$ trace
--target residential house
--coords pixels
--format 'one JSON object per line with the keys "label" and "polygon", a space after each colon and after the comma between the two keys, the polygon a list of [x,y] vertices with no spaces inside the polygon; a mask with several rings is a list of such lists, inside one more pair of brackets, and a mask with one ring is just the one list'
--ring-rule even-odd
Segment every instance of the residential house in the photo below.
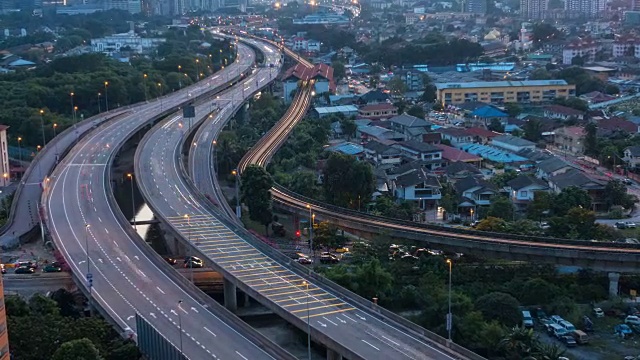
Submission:
{"label": "residential house", "polygon": [[402,141],[395,144],[393,146],[401,150],[404,157],[413,160],[430,161],[434,163],[429,169],[433,169],[441,167],[443,162],[442,155],[442,150],[435,146],[412,140],[407,141]]}
{"label": "residential house", "polygon": [[462,162],[471,164],[478,167],[481,165],[482,158],[476,155],[471,154],[453,147],[442,144],[434,144],[434,146],[442,150],[442,158],[449,163],[456,162]]}
{"label": "residential house", "polygon": [[437,130],[442,136],[442,140],[447,140],[454,146],[467,143],[473,143],[473,135],[467,132],[466,129],[460,128],[456,128],[452,127],[450,128],[441,128]]}
{"label": "residential house", "polygon": [[375,140],[380,141],[389,140],[400,141],[404,140],[404,135],[396,132],[379,126],[367,125],[365,126],[357,126],[356,137],[360,138],[363,144],[367,143],[368,141]]}
{"label": "residential house", "polygon": [[579,38],[566,45],[562,52],[563,54],[563,64],[567,65],[571,65],[574,58],[579,57],[583,58],[585,63],[590,63],[595,61],[595,55],[602,47],[597,41],[592,38],[588,36],[584,38]]}
{"label": "residential house", "polygon": [[557,105],[550,105],[544,107],[544,116],[548,118],[567,120],[570,118],[573,118],[580,121],[584,120],[584,112],[571,108],[565,106]]}
{"label": "residential house", "polygon": [[391,129],[403,134],[407,140],[412,140],[421,141],[423,136],[428,133],[431,128],[432,124],[423,119],[403,113],[403,114],[390,118],[389,121],[391,124]]}
{"label": "residential house", "polygon": [[549,187],[547,183],[533,176],[527,175],[519,175],[519,176],[507,182],[507,187],[510,192],[510,196],[513,203],[520,208],[523,208],[534,200],[535,194],[536,192],[545,191],[549,191]]}
{"label": "residential house", "polygon": [[514,152],[518,152],[527,149],[531,150],[535,149],[535,143],[525,139],[509,135],[501,135],[494,137],[491,141],[491,145]]}
{"label": "residential house", "polygon": [[633,168],[637,168],[640,163],[640,146],[631,146],[624,149],[624,155],[623,159],[627,164],[629,167]]}
{"label": "residential house", "polygon": [[396,198],[408,201],[417,201],[420,209],[426,210],[433,209],[441,198],[441,185],[436,175],[427,174],[424,169],[420,168],[408,173],[397,177],[392,183],[392,187]]}
{"label": "residential house", "polygon": [[471,176],[481,176],[482,174],[480,170],[475,166],[469,163],[461,161],[455,161],[451,162],[443,169],[448,181],[452,182],[456,182],[457,180],[465,178]]}
{"label": "residential house", "polygon": [[441,134],[436,132],[429,132],[431,133],[424,134],[422,137],[422,142],[432,145],[440,144],[442,139]]}
{"label": "residential house", "polygon": [[597,121],[598,128],[597,135],[600,136],[606,137],[618,135],[622,133],[635,134],[639,132],[639,126],[636,124],[624,118],[614,116],[609,118],[602,118]]}
{"label": "residential house", "polygon": [[390,95],[385,93],[380,90],[376,89],[368,92],[360,96],[357,103],[364,104],[372,104],[387,103],[391,101]]}
{"label": "residential house", "polygon": [[295,91],[298,88],[300,81],[305,81],[314,80],[314,89],[316,94],[331,93],[335,92],[336,85],[333,76],[333,68],[325,64],[316,64],[312,69],[301,64],[297,64],[287,70],[282,77],[284,98],[286,104],[288,104],[292,101]]}
{"label": "residential house", "polygon": [[376,104],[370,104],[362,106],[358,110],[358,117],[370,119],[375,120],[383,120],[388,119],[398,114],[398,108],[392,104],[388,103],[378,103]]}
{"label": "residential house", "polygon": [[326,148],[325,150],[331,152],[335,152],[356,157],[357,159],[362,160],[365,158],[365,154],[363,146],[354,143],[348,142],[343,142]]}
{"label": "residential house", "polygon": [[459,213],[470,217],[474,220],[474,215],[477,211],[478,207],[490,205],[493,198],[499,194],[497,187],[493,184],[481,178],[473,176],[468,176],[459,180],[453,185],[459,197],[458,210]]}
{"label": "residential house", "polygon": [[606,183],[602,181],[594,179],[578,169],[571,169],[567,171],[551,177],[548,180],[549,187],[556,193],[560,192],[564,189],[571,187],[576,187],[586,191],[591,198],[593,211],[604,211],[606,203],[604,193]]}
{"label": "residential house", "polygon": [[484,144],[488,143],[495,137],[501,134],[482,128],[476,127],[466,128],[467,133],[472,135],[473,142]]}
{"label": "residential house", "polygon": [[570,126],[557,129],[554,132],[554,137],[553,142],[555,147],[566,152],[567,153],[575,155],[584,153],[584,143],[583,139],[586,134],[584,128],[580,126]]}
{"label": "residential house", "polygon": [[398,149],[382,142],[373,140],[368,142],[364,145],[365,157],[372,162],[375,166],[384,165],[400,165],[402,161],[401,151]]}
{"label": "residential house", "polygon": [[559,157],[552,157],[542,161],[537,164],[536,175],[539,179],[547,180],[551,177],[561,174],[569,170],[577,168],[576,166]]}

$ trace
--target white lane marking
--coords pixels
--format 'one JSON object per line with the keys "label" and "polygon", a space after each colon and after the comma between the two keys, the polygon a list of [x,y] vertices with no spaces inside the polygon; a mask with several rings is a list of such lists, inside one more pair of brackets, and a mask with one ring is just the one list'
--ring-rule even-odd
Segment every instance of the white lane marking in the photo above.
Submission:
{"label": "white lane marking", "polygon": [[361,341],[375,349],[379,351],[380,351],[380,349],[370,343],[363,339]]}
{"label": "white lane marking", "polygon": [[239,352],[237,351],[235,351],[237,355],[238,354],[242,359],[247,360],[249,360]]}
{"label": "white lane marking", "polygon": [[131,315],[127,317],[127,321],[129,321],[135,317],[134,315]]}
{"label": "white lane marking", "polygon": [[157,318],[155,314],[154,313],[150,313],[150,317],[151,315],[155,320]]}
{"label": "white lane marking", "polygon": [[156,288],[158,289],[158,292],[159,290],[162,294],[166,294],[165,293],[162,289],[157,286]]}
{"label": "white lane marking", "polygon": [[206,327],[204,327],[205,330],[215,337],[217,337],[217,335],[211,331],[211,330]]}
{"label": "white lane marking", "polygon": [[400,346],[400,344],[383,335],[381,335],[381,337],[397,346]]}
{"label": "white lane marking", "polygon": [[195,307],[191,307],[191,310],[197,313],[199,313],[199,312]]}
{"label": "white lane marking", "polygon": [[366,320],[366,318],[356,313],[355,315],[362,320]]}
{"label": "white lane marking", "polygon": [[188,314],[188,312],[184,309],[181,307],[178,308],[186,314]]}
{"label": "white lane marking", "polygon": [[316,321],[323,327],[327,327],[327,325],[319,321]]}
{"label": "white lane marking", "polygon": [[109,233],[109,232],[105,227],[104,229],[107,234]]}
{"label": "white lane marking", "polygon": [[330,323],[336,326],[338,325],[338,324],[332,321],[326,317],[323,316],[323,320],[324,319]]}

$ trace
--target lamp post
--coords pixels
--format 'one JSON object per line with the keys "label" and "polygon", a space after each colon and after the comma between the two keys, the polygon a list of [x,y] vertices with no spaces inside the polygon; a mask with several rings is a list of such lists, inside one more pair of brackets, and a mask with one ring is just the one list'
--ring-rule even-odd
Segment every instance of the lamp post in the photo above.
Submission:
{"label": "lamp post", "polygon": [[158,99],[160,100],[161,106],[161,112],[163,109],[163,101],[162,97],[163,93],[162,83],[158,82],[157,85],[158,86],[160,90],[159,92]]}
{"label": "lamp post", "polygon": [[73,92],[70,93],[71,105],[72,114],[74,125],[75,128],[76,120],[76,116],[74,102],[74,97],[75,93]]}
{"label": "lamp post", "polygon": [[448,263],[449,267],[449,273],[448,296],[448,311],[446,323],[446,328],[448,332],[448,339],[451,343],[452,339],[452,335],[451,337],[452,329],[452,319],[451,302],[451,298],[452,292],[451,294],[452,278],[452,260],[447,258],[446,262]]}
{"label": "lamp post", "polygon": [[87,270],[86,277],[88,289],[88,297],[89,309],[91,309],[92,287],[92,275],[90,272],[90,262],[89,243],[88,241],[90,224],[85,224],[85,246],[86,254]]}
{"label": "lamp post", "polygon": [[[186,218],[188,226],[188,242],[191,243],[191,232],[190,217],[187,213],[183,216]],[[191,282],[193,283],[193,261],[190,259],[189,263],[190,273]]]}
{"label": "lamp post", "polygon": [[44,126],[44,111],[42,108],[39,112],[41,121],[41,130],[42,134],[43,146],[46,144],[46,140]]}
{"label": "lamp post", "polygon": [[312,208],[310,204],[305,205],[309,210],[309,223],[310,221],[309,230],[309,249],[312,257],[312,261],[315,262],[315,252],[313,246],[313,233],[314,219],[315,215],[312,212]]}
{"label": "lamp post", "polygon": [[302,285],[306,287],[306,297],[307,301],[306,305],[307,313],[307,329],[308,335],[307,339],[308,351],[308,359],[311,360],[311,345],[310,324],[310,317],[309,300],[310,296],[309,291],[309,284],[307,281],[303,281]]}
{"label": "lamp post", "polygon": [[182,78],[181,67],[182,69],[181,65],[178,65],[179,79],[179,87],[180,91],[182,87],[181,76]]}
{"label": "lamp post", "polygon": [[145,99],[145,102],[148,101],[147,88],[146,81],[148,76],[145,72],[145,74],[143,74],[143,83]]}
{"label": "lamp post", "polygon": [[[57,134],[56,130],[58,125],[57,123],[53,123],[52,125],[54,138],[58,135]],[[58,162],[58,157],[57,144],[58,143],[54,142],[55,149],[56,161],[56,165]]]}
{"label": "lamp post", "polygon": [[238,219],[241,219],[240,195],[239,186],[239,174],[236,168],[232,171],[232,175],[236,176],[235,177],[236,198],[236,215]]}
{"label": "lamp post", "polygon": [[97,95],[98,112],[101,113],[101,99],[100,99],[102,94],[100,93],[102,92],[98,92]]}
{"label": "lamp post", "polygon": [[217,140],[214,139],[212,143],[213,147],[214,157],[214,162],[213,167],[214,165],[214,171],[216,174],[217,177]]}
{"label": "lamp post", "polygon": [[[19,157],[20,163],[21,169],[23,165],[22,162],[22,156],[21,145],[22,137],[18,137],[17,140],[18,140],[19,150]],[[20,176],[22,179],[23,174],[22,171]]]}
{"label": "lamp post", "polygon": [[198,82],[200,80],[199,63],[199,59],[195,59],[196,65],[196,78]]}
{"label": "lamp post", "polygon": [[133,174],[131,173],[127,173],[127,177],[129,178],[131,185],[131,190],[132,210],[132,216],[134,229],[137,230],[136,221],[136,213],[135,200],[134,193],[133,178]]}
{"label": "lamp post", "polygon": [[109,82],[107,81],[104,82],[105,96],[105,111],[109,112],[108,97],[108,88]]}
{"label": "lamp post", "polygon": [[179,299],[178,304],[178,312],[177,310],[178,317],[178,321],[180,337],[179,347],[181,358],[182,360],[184,356],[183,353],[183,346],[182,331],[181,320],[181,316],[180,312],[182,311],[181,306],[181,305],[183,301]]}

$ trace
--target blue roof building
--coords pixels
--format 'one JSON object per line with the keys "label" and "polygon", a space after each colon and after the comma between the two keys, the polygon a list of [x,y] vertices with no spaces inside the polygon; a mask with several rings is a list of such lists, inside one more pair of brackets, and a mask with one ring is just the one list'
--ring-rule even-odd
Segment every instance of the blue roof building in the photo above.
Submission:
{"label": "blue roof building", "polygon": [[463,144],[459,147],[463,150],[471,154],[479,156],[486,160],[497,163],[511,163],[522,162],[529,161],[525,158],[510,152],[495,147],[479,144]]}
{"label": "blue roof building", "polygon": [[508,117],[508,115],[500,110],[493,106],[488,105],[479,108],[473,111],[472,115],[479,118],[499,118]]}

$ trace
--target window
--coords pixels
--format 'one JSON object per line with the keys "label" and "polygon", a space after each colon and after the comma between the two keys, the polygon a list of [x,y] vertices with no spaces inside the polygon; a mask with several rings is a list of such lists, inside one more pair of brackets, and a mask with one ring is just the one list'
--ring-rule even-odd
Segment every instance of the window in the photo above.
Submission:
{"label": "window", "polygon": [[525,198],[528,197],[528,191],[520,191],[520,196],[521,198]]}

